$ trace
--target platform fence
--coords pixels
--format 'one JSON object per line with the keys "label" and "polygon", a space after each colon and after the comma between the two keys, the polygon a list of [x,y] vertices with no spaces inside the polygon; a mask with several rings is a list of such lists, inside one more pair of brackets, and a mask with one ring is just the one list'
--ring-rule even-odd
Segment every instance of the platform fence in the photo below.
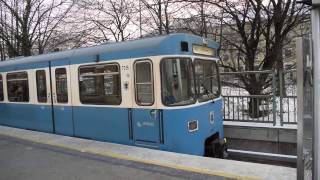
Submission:
{"label": "platform fence", "polygon": [[[223,116],[225,121],[249,122],[262,123],[272,123],[273,125],[296,124],[297,122],[297,107],[296,84],[296,72],[295,68],[290,70],[285,70],[278,73],[271,71],[255,71],[233,72],[225,72],[221,73],[222,90],[222,94],[224,102],[223,111]],[[259,87],[263,87],[259,93],[255,93],[253,89]],[[251,83],[251,85],[247,84]]]}

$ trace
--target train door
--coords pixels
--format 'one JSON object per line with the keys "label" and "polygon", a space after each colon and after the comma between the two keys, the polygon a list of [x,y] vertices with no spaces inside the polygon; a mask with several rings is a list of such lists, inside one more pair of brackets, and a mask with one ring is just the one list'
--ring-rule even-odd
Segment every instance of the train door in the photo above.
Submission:
{"label": "train door", "polygon": [[[52,93],[53,113],[54,121],[55,133],[65,135],[69,135],[73,136],[74,134],[73,114],[71,93],[71,81],[69,65],[65,66],[57,66],[56,62],[52,62],[51,65],[51,73]],[[57,62],[61,64],[61,61]]]}
{"label": "train door", "polygon": [[[52,114],[52,107],[51,90],[50,77],[50,73],[49,68],[46,68],[42,69],[37,69],[35,72],[36,82],[37,104],[40,106],[36,106],[40,109],[38,109],[37,118],[41,119],[38,124],[38,129],[47,132],[54,132],[54,120]],[[48,66],[48,62],[47,64],[44,66]]]}
{"label": "train door", "polygon": [[154,81],[152,61],[148,60],[139,60],[134,63],[134,74],[135,104],[132,110],[133,135],[136,144],[142,143],[152,145],[159,143],[160,139],[159,135],[160,123],[160,110],[155,109],[154,96]]}

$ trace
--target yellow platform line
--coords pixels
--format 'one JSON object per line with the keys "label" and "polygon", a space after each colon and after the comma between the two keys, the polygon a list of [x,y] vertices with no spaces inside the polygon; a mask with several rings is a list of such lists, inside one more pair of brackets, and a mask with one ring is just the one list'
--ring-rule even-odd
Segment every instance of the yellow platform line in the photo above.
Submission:
{"label": "yellow platform line", "polygon": [[111,152],[107,151],[100,152],[93,148],[82,149],[78,149],[74,147],[66,145],[56,142],[51,142],[49,141],[45,142],[38,139],[29,138],[11,134],[7,134],[0,131],[0,134],[30,141],[34,142],[62,148],[70,150],[74,150],[80,152],[84,152],[102,156],[105,156],[118,159],[136,162],[139,163],[154,165],[169,168],[186,171],[191,172],[208,175],[214,176],[218,176],[239,180],[262,180],[261,178],[248,176],[243,176],[231,173],[221,171],[217,171],[197,168],[185,166],[161,162],[136,158],[126,155]]}

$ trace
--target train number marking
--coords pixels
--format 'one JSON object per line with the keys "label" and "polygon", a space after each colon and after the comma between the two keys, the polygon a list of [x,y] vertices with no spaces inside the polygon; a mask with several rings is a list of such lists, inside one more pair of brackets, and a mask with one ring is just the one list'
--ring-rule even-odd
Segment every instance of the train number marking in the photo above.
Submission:
{"label": "train number marking", "polygon": [[127,65],[122,65],[121,68],[122,71],[128,71],[129,70],[129,66]]}

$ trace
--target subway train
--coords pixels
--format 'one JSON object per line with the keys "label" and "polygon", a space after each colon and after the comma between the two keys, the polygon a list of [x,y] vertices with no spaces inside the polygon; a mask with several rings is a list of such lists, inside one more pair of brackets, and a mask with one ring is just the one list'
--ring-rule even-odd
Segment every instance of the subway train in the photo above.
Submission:
{"label": "subway train", "polygon": [[217,64],[219,60],[218,53],[218,44],[212,40],[189,34],[179,33],[169,35],[146,38],[123,42],[105,44],[92,47],[82,48],[27,57],[21,57],[14,59],[0,62],[0,125],[31,130],[122,144],[195,155],[221,157],[224,150],[221,88]]}

